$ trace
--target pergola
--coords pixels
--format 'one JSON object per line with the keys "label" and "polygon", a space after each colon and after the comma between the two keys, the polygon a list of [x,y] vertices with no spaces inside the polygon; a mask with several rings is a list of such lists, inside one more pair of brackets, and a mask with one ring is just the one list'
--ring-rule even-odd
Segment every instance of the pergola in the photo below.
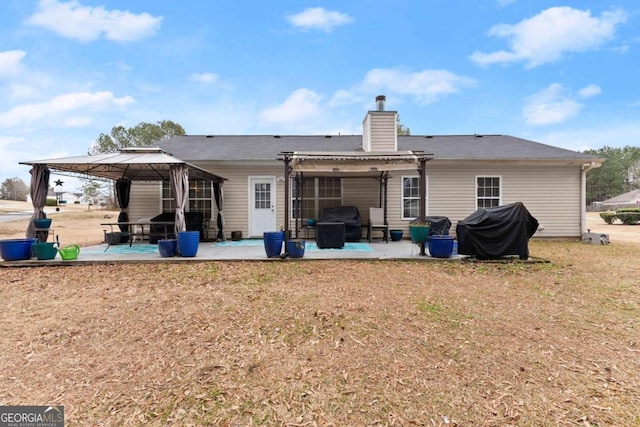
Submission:
{"label": "pergola", "polygon": [[[175,233],[186,230],[184,213],[188,192],[188,184],[189,178],[208,180],[213,183],[215,200],[218,211],[218,237],[224,236],[223,198],[222,185],[225,179],[175,157],[157,147],[135,147],[123,149],[116,153],[112,153],[20,162],[20,164],[31,165],[31,195],[34,207],[33,219],[44,217],[43,209],[46,203],[46,196],[48,191],[50,170],[55,170],[67,175],[82,178],[97,178],[115,181],[116,194],[121,211],[117,222],[128,222],[127,208],[129,203],[130,186],[133,181],[157,181],[170,180],[176,208],[175,219]],[[36,233],[31,222],[27,232],[27,237],[33,237]]]}
{"label": "pergola", "polygon": [[[284,161],[285,205],[285,212],[289,212],[291,199],[290,178],[292,174],[302,180],[306,176],[329,176],[333,175],[363,177],[370,177],[380,180],[380,204],[384,211],[384,218],[387,219],[387,183],[390,171],[417,169],[419,173],[420,190],[419,203],[419,219],[426,220],[426,198],[424,189],[426,188],[426,162],[432,159],[432,155],[426,154],[420,151],[412,151],[366,152],[362,151],[330,152],[296,151],[298,152],[282,152],[280,160]],[[286,233],[290,233],[289,215],[286,213],[284,227]]]}

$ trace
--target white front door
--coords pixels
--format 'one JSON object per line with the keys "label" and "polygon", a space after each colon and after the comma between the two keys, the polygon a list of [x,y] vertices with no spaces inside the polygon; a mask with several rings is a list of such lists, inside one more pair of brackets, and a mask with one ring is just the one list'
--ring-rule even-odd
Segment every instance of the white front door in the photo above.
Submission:
{"label": "white front door", "polygon": [[276,226],[275,195],[275,177],[252,177],[250,181],[250,231],[251,237],[262,237],[264,231],[277,231]]}

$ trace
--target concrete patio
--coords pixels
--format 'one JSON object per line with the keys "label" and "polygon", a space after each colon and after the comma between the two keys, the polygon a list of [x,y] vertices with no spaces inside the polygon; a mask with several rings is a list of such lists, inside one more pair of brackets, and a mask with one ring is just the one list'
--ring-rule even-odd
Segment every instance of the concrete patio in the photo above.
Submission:
{"label": "concrete patio", "polygon": [[309,241],[303,258],[267,258],[265,250],[261,239],[245,239],[242,243],[230,242],[200,242],[197,253],[195,257],[161,257],[157,249],[157,245],[146,243],[134,243],[131,249],[127,244],[113,245],[108,248],[106,244],[86,247],[81,247],[78,259],[65,261],[61,259],[59,253],[54,260],[39,260],[34,258],[22,261],[0,261],[0,266],[27,266],[96,264],[103,263],[152,263],[159,262],[166,263],[189,262],[218,261],[241,261],[298,262],[307,260],[334,259],[350,259],[389,260],[408,259],[420,261],[459,261],[466,256],[454,255],[449,258],[436,258],[419,254],[419,246],[414,244],[409,240],[383,242],[379,240],[370,242],[362,241],[350,246],[348,242],[344,249],[317,249],[313,241]]}

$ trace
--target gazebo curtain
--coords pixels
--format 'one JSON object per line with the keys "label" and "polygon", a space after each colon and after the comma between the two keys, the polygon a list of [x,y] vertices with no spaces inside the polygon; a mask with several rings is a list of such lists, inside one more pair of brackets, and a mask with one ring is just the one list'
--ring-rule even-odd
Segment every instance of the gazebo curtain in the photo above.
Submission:
{"label": "gazebo curtain", "polygon": [[[119,206],[121,210],[118,217],[118,222],[129,222],[127,210],[129,203],[130,198],[131,180],[127,178],[122,178],[117,180],[115,185],[116,193],[116,198]],[[120,225],[121,232],[128,232],[128,225]]]}
{"label": "gazebo curtain", "polygon": [[175,233],[186,231],[185,210],[189,187],[189,170],[187,166],[181,164],[179,165],[172,165],[170,168],[170,181],[175,203]]}
{"label": "gazebo curtain", "polygon": [[[30,171],[31,176],[30,189],[30,194],[34,210],[32,219],[47,218],[43,210],[46,204],[46,200],[49,187],[49,180],[50,172],[46,164],[35,164]],[[35,226],[32,220],[30,221],[26,233],[26,238],[31,238],[35,237]]]}
{"label": "gazebo curtain", "polygon": [[217,238],[218,241],[224,241],[224,226],[223,203],[223,194],[222,181],[213,183],[214,194],[216,205],[218,211],[217,218],[217,225],[218,229]]}

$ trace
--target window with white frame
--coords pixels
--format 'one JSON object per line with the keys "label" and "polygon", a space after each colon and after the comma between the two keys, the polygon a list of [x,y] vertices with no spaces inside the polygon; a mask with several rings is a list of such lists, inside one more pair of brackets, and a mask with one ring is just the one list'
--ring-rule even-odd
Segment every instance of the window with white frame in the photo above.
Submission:
{"label": "window with white frame", "polygon": [[305,177],[303,181],[292,178],[291,186],[292,210],[292,219],[298,218],[302,219],[317,218],[320,210],[325,208],[342,206],[342,179],[333,177]]}
{"label": "window with white frame", "polygon": [[[205,219],[210,219],[212,215],[213,198],[212,185],[211,181],[201,180],[189,180],[188,202],[187,203],[186,211],[191,212],[201,212]],[[162,208],[163,212],[175,212],[175,207],[170,180],[165,180],[162,184]]]}
{"label": "window with white frame", "polygon": [[476,200],[477,208],[487,208],[501,205],[501,177],[497,176],[476,176],[477,197]]}
{"label": "window with white frame", "polygon": [[415,176],[402,176],[402,219],[409,220],[418,217],[420,213],[419,210],[420,194],[419,177]]}

